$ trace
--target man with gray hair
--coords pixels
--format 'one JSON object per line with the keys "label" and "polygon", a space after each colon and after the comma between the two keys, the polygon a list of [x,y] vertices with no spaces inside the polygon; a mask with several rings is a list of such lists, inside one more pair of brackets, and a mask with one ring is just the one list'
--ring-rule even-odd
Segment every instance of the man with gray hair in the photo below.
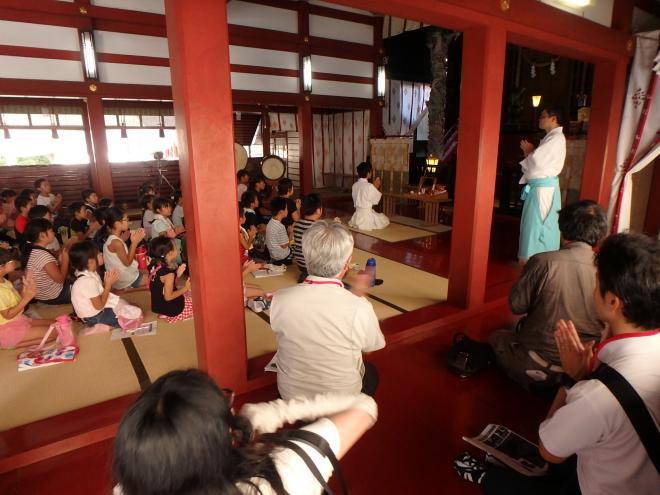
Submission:
{"label": "man with gray hair", "polygon": [[320,393],[331,392],[355,394],[363,392],[373,396],[378,383],[378,375],[375,367],[370,363],[363,363],[362,353],[378,350],[385,346],[385,340],[372,306],[357,288],[353,293],[345,289],[342,279],[348,271],[352,259],[353,237],[344,225],[319,219],[304,233],[302,248],[309,275],[301,284],[276,291],[272,299],[270,321],[278,342],[278,349],[274,360],[277,367],[279,392],[284,400],[301,396],[312,397]]}

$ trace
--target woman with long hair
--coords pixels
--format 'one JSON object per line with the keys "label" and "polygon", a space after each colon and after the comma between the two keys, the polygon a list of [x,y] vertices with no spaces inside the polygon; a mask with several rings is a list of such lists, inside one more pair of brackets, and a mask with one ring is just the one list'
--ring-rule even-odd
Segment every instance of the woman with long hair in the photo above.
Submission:
{"label": "woman with long hair", "polygon": [[274,494],[320,494],[322,489],[318,480],[295,450],[303,449],[326,481],[332,473],[332,463],[315,448],[294,440],[294,450],[277,446],[279,435],[264,435],[259,443],[252,442],[255,432],[270,433],[287,423],[320,419],[302,428],[320,436],[327,442],[337,458],[341,458],[377,419],[377,407],[373,399],[362,394],[357,396],[325,394],[316,397],[245,405],[237,416],[232,409],[232,392],[220,388],[203,372],[196,370],[172,371],[161,377],[144,392],[129,409],[121,421],[115,443],[113,468],[117,484],[114,495],[129,495]]}

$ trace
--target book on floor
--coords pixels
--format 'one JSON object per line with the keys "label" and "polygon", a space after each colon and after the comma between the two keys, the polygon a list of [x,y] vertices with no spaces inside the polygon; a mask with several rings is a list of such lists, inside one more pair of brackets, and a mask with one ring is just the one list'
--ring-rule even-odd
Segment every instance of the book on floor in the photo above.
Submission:
{"label": "book on floor", "polygon": [[262,269],[251,272],[255,279],[256,278],[261,278],[277,276],[283,275],[286,271],[278,271],[266,269]]}
{"label": "book on floor", "polygon": [[504,464],[522,474],[529,476],[541,476],[547,474],[548,464],[540,455],[538,446],[507,428],[501,425],[490,424],[476,437],[461,437],[467,442],[485,451]]}
{"label": "book on floor", "polygon": [[44,349],[36,351],[28,351],[20,353],[17,357],[18,367],[18,372],[22,371],[74,361],[79,351],[79,346],[71,345],[73,346],[67,346],[48,349]]}
{"label": "book on floor", "polygon": [[135,329],[129,329],[115,328],[112,330],[110,339],[111,341],[134,337],[140,336],[155,335],[157,332],[157,323],[159,322],[155,321],[145,322],[141,325]]}

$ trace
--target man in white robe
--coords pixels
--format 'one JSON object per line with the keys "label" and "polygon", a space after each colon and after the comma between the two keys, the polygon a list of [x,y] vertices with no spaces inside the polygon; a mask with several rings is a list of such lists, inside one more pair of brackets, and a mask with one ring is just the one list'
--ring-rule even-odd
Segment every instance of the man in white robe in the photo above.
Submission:
{"label": "man in white robe", "polygon": [[520,146],[526,157],[520,163],[524,172],[519,184],[525,184],[522,195],[524,205],[521,220],[520,236],[518,258],[522,263],[535,254],[559,249],[560,237],[558,223],[558,212],[561,207],[561,201],[558,177],[563,168],[566,154],[566,141],[559,123],[560,119],[559,110],[547,108],[541,112],[539,119],[539,127],[547,133],[537,148],[525,140],[521,141]]}
{"label": "man in white robe", "polygon": [[375,212],[372,207],[380,202],[382,194],[379,190],[381,183],[381,179],[377,176],[371,184],[369,180],[372,176],[372,172],[371,165],[365,162],[358,164],[357,171],[359,179],[352,187],[352,196],[354,204],[356,210],[349,222],[349,227],[366,231],[382,229],[388,226],[390,221],[386,214]]}

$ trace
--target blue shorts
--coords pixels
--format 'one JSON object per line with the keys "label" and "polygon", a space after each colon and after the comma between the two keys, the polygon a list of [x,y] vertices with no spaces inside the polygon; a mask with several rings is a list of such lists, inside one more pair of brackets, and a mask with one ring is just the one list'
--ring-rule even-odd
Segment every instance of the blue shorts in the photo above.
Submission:
{"label": "blue shorts", "polygon": [[130,288],[139,288],[141,285],[144,275],[145,274],[140,273],[134,282],[127,287]]}
{"label": "blue shorts", "polygon": [[116,314],[112,308],[105,308],[94,316],[85,318],[81,318],[84,323],[86,327],[92,327],[97,324],[103,324],[108,325],[112,327],[119,327],[119,323]]}

